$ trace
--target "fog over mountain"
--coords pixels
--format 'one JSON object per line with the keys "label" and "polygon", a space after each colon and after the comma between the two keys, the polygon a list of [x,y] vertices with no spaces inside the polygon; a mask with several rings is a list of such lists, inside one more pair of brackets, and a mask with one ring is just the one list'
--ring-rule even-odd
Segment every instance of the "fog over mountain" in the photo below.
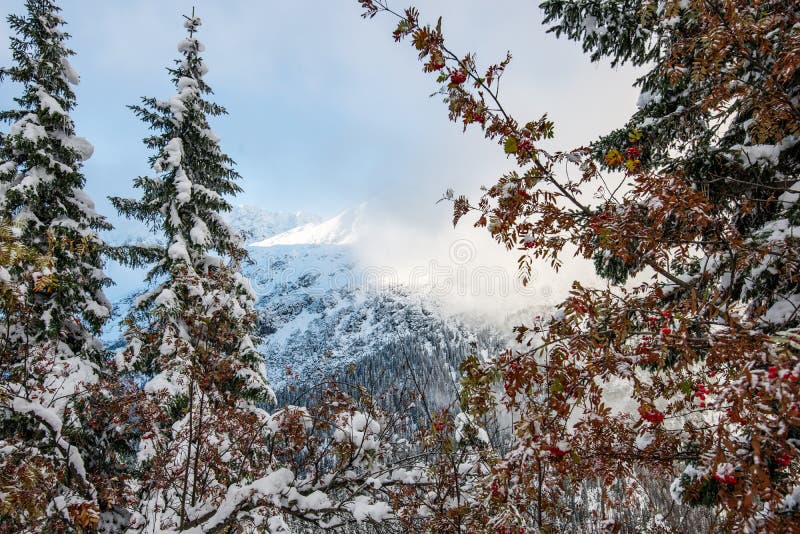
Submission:
{"label": "fog over mountain", "polygon": [[[471,353],[489,358],[511,343],[511,326],[522,318],[511,313],[499,316],[455,309],[447,301],[455,296],[470,297],[468,293],[481,287],[472,287],[465,267],[475,253],[469,241],[456,242],[452,250],[447,251],[454,261],[447,269],[444,262],[435,269],[421,263],[416,275],[404,280],[399,268],[368,263],[361,247],[363,234],[369,234],[368,206],[364,204],[328,219],[306,212],[271,212],[250,206],[237,206],[227,217],[247,241],[251,261],[243,268],[258,296],[260,350],[266,359],[269,380],[278,393],[279,401],[289,402],[302,388],[332,375],[345,375],[378,391],[402,385],[408,390],[411,377],[435,406],[444,406],[455,402],[458,364]],[[144,287],[136,286],[115,303],[114,318],[103,337],[111,347],[121,346],[120,319],[126,315],[135,297]],[[156,241],[146,233],[116,231],[110,234],[109,241],[116,244]],[[503,284],[502,278],[482,277],[475,284]]]}

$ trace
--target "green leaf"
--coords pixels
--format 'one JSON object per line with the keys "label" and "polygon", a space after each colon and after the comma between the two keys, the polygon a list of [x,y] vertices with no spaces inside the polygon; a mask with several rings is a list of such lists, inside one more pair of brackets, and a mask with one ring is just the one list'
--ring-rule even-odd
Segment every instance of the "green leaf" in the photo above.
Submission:
{"label": "green leaf", "polygon": [[550,392],[553,393],[559,393],[564,391],[565,390],[564,386],[559,378],[556,378],[550,388]]}
{"label": "green leaf", "polygon": [[641,131],[637,129],[634,129],[628,133],[629,140],[632,142],[636,142],[640,140],[641,140],[642,136],[643,135]]}
{"label": "green leaf", "polygon": [[507,154],[517,153],[518,145],[517,141],[513,136],[506,139],[504,145],[504,149]]}

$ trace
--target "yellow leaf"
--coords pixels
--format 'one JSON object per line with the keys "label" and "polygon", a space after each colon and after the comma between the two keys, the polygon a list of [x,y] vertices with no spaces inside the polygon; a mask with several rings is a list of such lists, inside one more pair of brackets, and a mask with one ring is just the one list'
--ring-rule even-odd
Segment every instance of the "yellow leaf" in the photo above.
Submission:
{"label": "yellow leaf", "polygon": [[628,159],[625,163],[626,168],[631,172],[637,167],[640,162],[639,160]]}
{"label": "yellow leaf", "polygon": [[87,527],[91,529],[96,529],[99,523],[99,513],[90,502],[84,502],[79,505],[71,507],[70,512],[75,523],[81,527]]}
{"label": "yellow leaf", "polygon": [[621,153],[616,149],[611,149],[606,155],[604,159],[606,164],[611,167],[617,166],[623,162],[623,157]]}

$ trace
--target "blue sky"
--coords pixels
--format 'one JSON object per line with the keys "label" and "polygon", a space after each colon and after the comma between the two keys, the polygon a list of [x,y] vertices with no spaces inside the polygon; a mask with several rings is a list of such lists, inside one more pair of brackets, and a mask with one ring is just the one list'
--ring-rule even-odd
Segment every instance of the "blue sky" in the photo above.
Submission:
{"label": "blue sky", "polygon": [[[514,261],[487,238],[467,228],[451,229],[449,208],[434,203],[448,187],[477,197],[479,185],[490,184],[511,165],[500,149],[474,130],[465,134],[447,119],[447,110],[438,97],[429,97],[437,88],[433,79],[421,72],[414,49],[391,40],[393,21],[385,17],[362,21],[356,0],[323,0],[303,2],[264,0],[61,0],[76,56],[71,60],[81,76],[75,120],[78,132],[94,144],[96,153],[85,165],[88,191],[114,224],[121,224],[105,197],[131,194],[130,179],[148,172],[147,153],[140,140],[148,132],[126,107],[144,96],[167,97],[174,93],[164,68],[177,57],[176,42],[183,37],[182,16],[194,7],[204,23],[198,36],[207,47],[204,57],[211,70],[206,78],[230,114],[212,124],[222,139],[223,149],[237,161],[245,192],[235,201],[278,211],[312,211],[328,217],[367,200],[376,215],[372,255],[383,263],[415,263],[447,252],[447,243],[466,237],[475,241],[483,262]],[[443,15],[445,33],[453,50],[475,50],[483,64],[495,61],[510,49],[515,57],[504,80],[503,97],[507,108],[523,122],[547,112],[555,120],[557,136],[552,148],[573,148],[618,125],[630,115],[639,92],[631,86],[635,72],[590,63],[577,45],[544,33],[536,1],[427,0],[414,2],[428,21]],[[7,23],[0,24],[0,64],[9,64]],[[0,106],[8,108],[17,88],[6,84],[0,86]],[[23,11],[23,0],[4,0],[0,16]]]}

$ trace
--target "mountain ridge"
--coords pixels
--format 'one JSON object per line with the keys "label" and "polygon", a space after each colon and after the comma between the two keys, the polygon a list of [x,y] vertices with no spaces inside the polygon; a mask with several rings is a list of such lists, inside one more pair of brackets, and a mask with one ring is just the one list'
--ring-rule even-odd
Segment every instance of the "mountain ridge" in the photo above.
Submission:
{"label": "mountain ridge", "polygon": [[[422,384],[433,405],[438,407],[452,403],[457,397],[456,375],[459,364],[471,353],[489,357],[508,345],[510,336],[477,317],[456,316],[447,312],[434,295],[418,287],[382,284],[370,267],[361,263],[356,248],[366,206],[362,205],[327,219],[310,214],[276,214],[252,207],[238,208],[239,217],[231,217],[231,223],[244,234],[267,236],[247,246],[251,261],[242,267],[257,295],[259,349],[265,358],[268,378],[281,402],[289,402],[291,391],[329,376],[349,374],[371,388],[395,387],[414,374],[414,380]],[[137,291],[115,302],[115,320],[125,316]],[[117,328],[104,336],[110,348],[122,347],[121,331]],[[299,223],[286,230],[286,224]]]}

